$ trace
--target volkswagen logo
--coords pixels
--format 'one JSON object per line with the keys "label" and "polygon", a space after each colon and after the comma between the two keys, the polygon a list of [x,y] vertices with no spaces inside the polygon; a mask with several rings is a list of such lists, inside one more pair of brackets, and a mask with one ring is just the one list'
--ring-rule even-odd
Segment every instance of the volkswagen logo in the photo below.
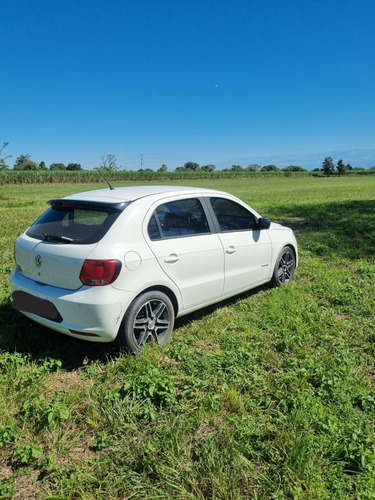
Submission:
{"label": "volkswagen logo", "polygon": [[35,256],[35,259],[36,267],[39,268],[42,266],[42,258],[39,254]]}

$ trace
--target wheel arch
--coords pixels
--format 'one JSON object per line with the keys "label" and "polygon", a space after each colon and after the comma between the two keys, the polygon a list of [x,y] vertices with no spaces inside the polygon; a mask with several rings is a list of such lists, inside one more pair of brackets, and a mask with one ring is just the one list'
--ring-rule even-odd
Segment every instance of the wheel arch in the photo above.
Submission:
{"label": "wheel arch", "polygon": [[273,246],[272,253],[272,258],[270,270],[270,273],[272,268],[272,272],[271,276],[272,276],[274,267],[276,263],[278,257],[280,253],[283,249],[287,247],[291,249],[292,250],[296,265],[296,269],[298,266],[298,248],[296,244],[290,241],[284,242],[286,241],[281,241],[283,242],[279,242],[277,246]]}
{"label": "wheel arch", "polygon": [[168,297],[171,301],[174,309],[175,316],[176,318],[179,310],[178,302],[177,298],[174,293],[171,289],[165,286],[161,285],[153,285],[143,290],[138,294],[136,298],[142,295],[147,292],[152,291],[159,291],[163,293],[168,296]]}
{"label": "wheel arch", "polygon": [[295,245],[291,243],[287,243],[289,244],[285,244],[284,247],[290,247],[293,252],[295,260],[295,266],[297,269],[298,263],[298,253],[297,249]]}

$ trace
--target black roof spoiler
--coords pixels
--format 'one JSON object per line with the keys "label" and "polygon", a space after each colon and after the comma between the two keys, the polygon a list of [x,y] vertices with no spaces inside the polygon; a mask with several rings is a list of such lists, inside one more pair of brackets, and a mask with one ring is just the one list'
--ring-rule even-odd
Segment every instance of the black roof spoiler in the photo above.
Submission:
{"label": "black roof spoiler", "polygon": [[118,201],[114,202],[100,201],[88,200],[70,199],[61,199],[51,199],[46,202],[55,207],[79,208],[94,209],[104,209],[118,211],[122,211],[132,202],[128,201],[124,201],[120,202]]}

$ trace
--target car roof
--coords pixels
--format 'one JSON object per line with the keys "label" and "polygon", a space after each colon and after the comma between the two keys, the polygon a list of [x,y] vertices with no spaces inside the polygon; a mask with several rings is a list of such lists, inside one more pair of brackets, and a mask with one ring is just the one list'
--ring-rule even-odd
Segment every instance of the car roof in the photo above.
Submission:
{"label": "car roof", "polygon": [[130,202],[144,197],[162,194],[189,194],[208,193],[206,194],[221,193],[219,191],[203,188],[180,186],[129,186],[127,187],[120,187],[113,189],[102,189],[78,193],[68,196],[63,199],[79,200],[102,201],[117,203],[120,202]]}

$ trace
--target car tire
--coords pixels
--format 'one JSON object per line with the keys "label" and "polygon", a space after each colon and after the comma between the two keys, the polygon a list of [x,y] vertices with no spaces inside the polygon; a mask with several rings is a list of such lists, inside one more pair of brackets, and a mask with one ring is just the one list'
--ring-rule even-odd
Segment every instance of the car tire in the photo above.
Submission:
{"label": "car tire", "polygon": [[118,334],[115,343],[118,346],[124,346],[131,352],[135,353],[140,351],[144,348],[146,343],[153,340],[157,341],[159,345],[163,346],[169,341],[174,327],[175,314],[173,304],[167,295],[157,290],[152,290],[142,294],[133,300],[125,314]]}
{"label": "car tire", "polygon": [[272,279],[271,280],[271,284],[278,287],[285,284],[289,284],[293,279],[294,273],[296,266],[296,261],[295,254],[292,248],[286,245],[280,252],[277,258],[274,270]]}

